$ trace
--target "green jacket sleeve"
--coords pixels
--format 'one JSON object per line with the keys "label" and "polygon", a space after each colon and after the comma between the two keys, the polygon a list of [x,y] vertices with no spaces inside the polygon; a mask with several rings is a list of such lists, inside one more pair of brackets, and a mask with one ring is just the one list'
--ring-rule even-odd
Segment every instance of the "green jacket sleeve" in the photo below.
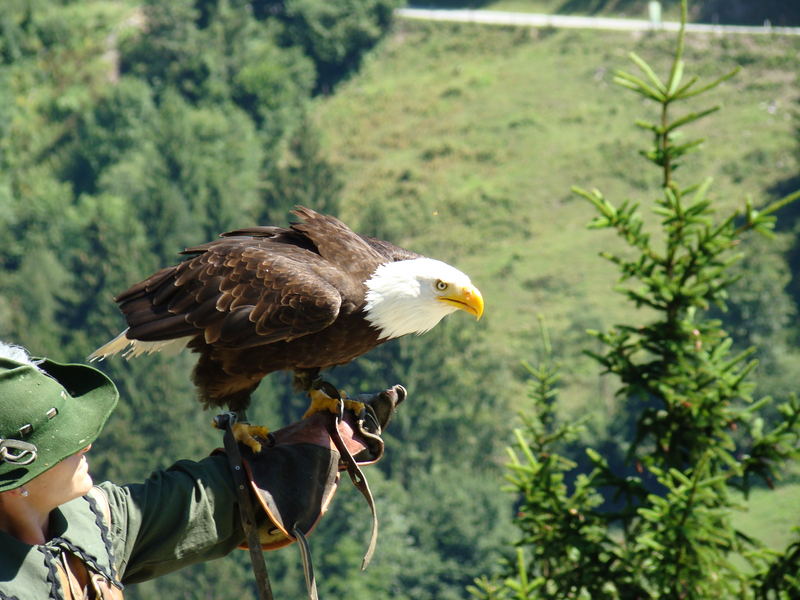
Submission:
{"label": "green jacket sleeve", "polygon": [[115,566],[122,583],[134,583],[147,580],[195,563],[223,556],[238,546],[244,539],[234,486],[226,457],[219,454],[197,462],[180,461],[168,469],[153,473],[144,483],[119,486],[106,482],[98,486],[108,495],[111,518],[111,537]]}

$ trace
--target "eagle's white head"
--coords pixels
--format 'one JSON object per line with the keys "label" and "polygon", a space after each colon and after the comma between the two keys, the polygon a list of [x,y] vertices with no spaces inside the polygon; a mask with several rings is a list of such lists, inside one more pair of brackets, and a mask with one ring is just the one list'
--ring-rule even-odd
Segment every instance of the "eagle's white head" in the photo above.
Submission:
{"label": "eagle's white head", "polygon": [[387,263],[378,267],[369,280],[365,282],[367,289],[365,311],[367,321],[380,331],[380,339],[393,338],[412,333],[421,334],[431,329],[445,316],[460,309],[480,318],[484,307],[482,295],[465,274],[444,262],[428,258],[418,258]]}

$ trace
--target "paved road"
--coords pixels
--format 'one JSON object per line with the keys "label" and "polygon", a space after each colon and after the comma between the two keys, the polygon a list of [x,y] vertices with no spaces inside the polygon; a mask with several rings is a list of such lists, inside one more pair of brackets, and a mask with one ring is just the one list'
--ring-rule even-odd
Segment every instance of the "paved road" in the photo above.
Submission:
{"label": "paved road", "polygon": [[[655,24],[646,20],[521,13],[482,10],[405,8],[397,10],[397,14],[403,18],[430,20],[468,22],[498,25],[510,25],[534,27],[601,29],[637,31],[657,30],[674,31],[679,30],[679,22],[666,22]],[[726,34],[761,34],[800,35],[800,27],[743,26],[688,23],[686,27],[686,32]]]}

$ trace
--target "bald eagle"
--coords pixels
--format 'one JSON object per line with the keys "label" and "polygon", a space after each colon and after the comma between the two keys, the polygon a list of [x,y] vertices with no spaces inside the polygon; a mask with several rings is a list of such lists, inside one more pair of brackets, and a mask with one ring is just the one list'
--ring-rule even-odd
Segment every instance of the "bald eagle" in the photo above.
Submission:
{"label": "bald eagle", "polygon": [[218,240],[184,250],[185,260],[159,271],[114,298],[127,321],[128,328],[89,356],[94,360],[121,353],[128,358],[151,352],[188,348],[200,355],[192,376],[203,405],[245,411],[251,395],[265,375],[280,370],[293,370],[296,385],[308,391],[322,369],[347,363],[382,343],[407,334],[421,334],[431,329],[445,316],[460,309],[480,319],[484,308],[481,294],[464,273],[445,263],[410,252],[385,241],[357,234],[337,219],[300,206],[292,212],[301,220],[286,228],[273,226],[252,227],[222,234]]}

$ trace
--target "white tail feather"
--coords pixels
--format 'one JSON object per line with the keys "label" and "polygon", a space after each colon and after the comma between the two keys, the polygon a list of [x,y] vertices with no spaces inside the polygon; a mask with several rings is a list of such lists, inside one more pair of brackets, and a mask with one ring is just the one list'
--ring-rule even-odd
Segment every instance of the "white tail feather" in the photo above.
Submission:
{"label": "white tail feather", "polygon": [[90,361],[102,360],[109,356],[116,354],[120,354],[127,359],[133,358],[144,354],[148,354],[158,352],[163,352],[167,354],[176,354],[185,348],[188,343],[194,336],[190,336],[168,340],[156,341],[144,341],[127,338],[128,328],[117,336],[93,352],[89,357]]}

